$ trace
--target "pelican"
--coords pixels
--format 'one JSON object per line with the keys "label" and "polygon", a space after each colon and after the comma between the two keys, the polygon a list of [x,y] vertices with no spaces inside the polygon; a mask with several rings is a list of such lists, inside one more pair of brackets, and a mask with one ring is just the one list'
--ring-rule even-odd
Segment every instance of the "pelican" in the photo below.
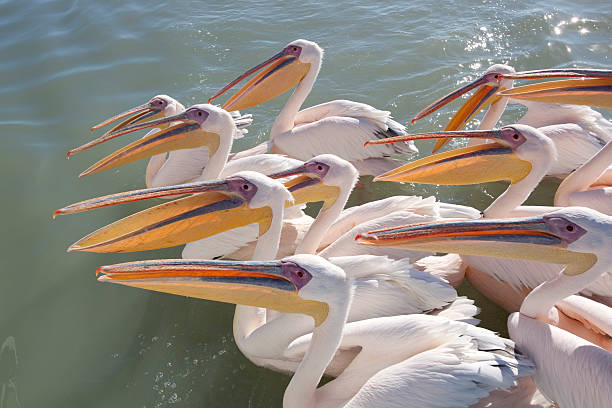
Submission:
{"label": "pelican", "polygon": [[[216,153],[212,144],[191,148],[184,148],[180,145],[166,145],[168,150],[152,156],[149,161],[146,170],[146,187],[152,187],[176,184],[197,178],[206,166],[209,159]],[[148,124],[158,119],[179,115],[186,110],[180,102],[167,95],[156,95],[146,103],[116,115],[92,127],[92,132],[105,126],[122,119],[124,120],[96,139],[69,151],[67,157],[75,153],[83,151],[114,138],[138,130],[145,129],[149,126],[135,126]],[[234,126],[232,137],[237,139],[243,137],[248,132],[247,128],[252,122],[252,115],[242,115],[239,111],[229,112],[232,118]],[[207,125],[213,122],[222,123],[223,119],[217,117],[222,113],[218,110],[208,110],[204,104],[202,108],[207,109],[208,116],[213,115]],[[157,123],[158,129],[154,129],[143,138],[150,141],[150,135],[169,126],[170,122]],[[106,168],[99,169],[94,166],[81,173],[79,177],[105,170]]]}
{"label": "pelican", "polygon": [[[240,129],[249,124],[251,120],[250,115],[240,115],[209,104],[197,104],[185,110],[181,104],[167,96],[157,96],[147,103],[115,116],[97,125],[93,129],[136,113],[100,137],[78,148],[71,150],[70,154],[87,149],[111,139],[133,132],[146,129],[154,129],[141,139],[133,142],[100,160],[81,173],[80,177],[96,173],[151,156],[146,172],[146,187],[160,187],[195,181],[202,181],[226,177],[239,171],[248,170],[256,170],[262,172],[277,172],[300,162],[280,155],[255,155],[238,159],[237,155],[230,154],[234,139],[242,137],[246,129]],[[230,157],[235,159],[228,163]]]}
{"label": "pelican", "polygon": [[[245,171],[236,174],[226,180],[162,188],[144,193],[132,192],[115,195],[70,207],[62,212],[75,212],[115,203],[141,199],[155,195],[198,193],[190,198],[197,200],[187,207],[180,199],[176,205],[166,203],[126,218],[95,232],[72,246],[70,250],[79,250],[112,252],[158,248],[165,245],[174,245],[192,236],[196,231],[187,231],[190,222],[199,235],[214,235],[207,244],[211,247],[220,246],[214,239],[219,233],[239,227],[243,224],[256,222],[259,226],[259,237],[252,256],[254,260],[273,260],[278,253],[285,202],[293,201],[291,194],[279,181],[268,178],[258,173]],[[478,311],[471,300],[457,296],[456,291],[444,280],[411,267],[408,259],[395,261],[385,257],[364,255],[356,257],[333,257],[332,262],[350,271],[354,284],[355,298],[348,318],[350,322],[376,317],[426,312],[472,323],[477,322],[473,317]],[[255,309],[244,306],[237,306],[234,322],[234,337],[239,348],[253,363],[283,370],[294,370],[304,353],[303,347],[278,338],[279,323],[275,323],[275,316],[264,309]],[[283,319],[289,325],[282,329],[285,336],[295,340],[311,333],[313,328],[311,320],[295,316]],[[328,372],[336,375],[344,369],[354,354],[353,346],[343,347]],[[250,336],[257,329],[259,336]]]}
{"label": "pelican", "polygon": [[591,208],[608,215],[612,215],[612,173],[609,166],[612,164],[612,142],[608,142],[608,144],[598,152],[594,156],[563,180],[556,192],[554,200],[555,206],[582,206]]}
{"label": "pelican", "polygon": [[[322,154],[292,168],[268,175],[273,178],[299,177],[291,183],[290,189],[298,198],[299,202],[316,200],[320,197],[325,197],[323,206],[303,237],[299,237],[294,253],[316,253],[325,257],[365,254],[363,247],[355,244],[354,237],[360,232],[377,227],[405,224],[407,222],[427,221],[440,218],[472,218],[479,213],[469,207],[436,202],[433,197],[425,199],[415,196],[396,196],[345,209],[349,196],[358,179],[358,172],[350,162],[331,154]],[[394,259],[409,257],[413,260],[421,258],[427,254],[421,252],[412,254],[403,251],[385,250],[366,253],[389,256]],[[207,250],[207,243],[203,242],[200,247],[191,247],[192,251],[182,253],[187,258],[208,258],[219,255],[211,253]],[[302,188],[308,186],[321,194],[303,198]]]}
{"label": "pelican", "polygon": [[[513,80],[558,76],[581,76],[586,79],[565,81],[566,87],[558,93],[559,101],[565,101],[564,95],[574,96],[578,90],[583,89],[581,99],[574,99],[570,101],[595,104],[601,99],[610,99],[611,79],[605,77],[610,72],[594,70],[552,70],[532,71],[516,73],[512,67],[501,64],[495,64],[485,71],[480,78],[441,98],[424,109],[416,115],[412,122],[419,120],[472,89],[479,87],[472,97],[468,99],[451,120],[444,130],[459,130],[483,108],[489,106],[488,110],[479,125],[478,129],[493,129],[500,118],[508,102],[520,103],[528,107],[528,112],[517,122],[538,128],[553,140],[558,152],[558,158],[550,170],[550,175],[562,178],[585,162],[612,139],[612,123],[604,118],[600,113],[586,106],[536,102],[537,98],[527,92],[512,92]],[[585,96],[583,86],[593,80],[597,85]],[[434,154],[449,140],[439,139],[434,146]],[[608,81],[608,89],[596,81]],[[516,95],[521,95],[521,99],[515,99]],[[495,93],[501,90],[509,90],[499,93]],[[539,84],[544,90],[544,84]]]}
{"label": "pelican", "polygon": [[[197,104],[185,110],[156,97],[149,103],[116,116],[102,123],[102,125],[143,109],[150,105],[167,107],[157,115],[166,114],[163,118],[144,122],[136,115],[115,127],[101,137],[89,143],[86,148],[125,134],[140,130],[155,128],[143,138],[135,141],[102,159],[81,174],[81,176],[99,172],[151,156],[146,174],[146,183],[149,188],[165,187],[187,182],[212,180],[228,177],[241,171],[249,171],[253,170],[264,173],[274,173],[299,165],[300,161],[276,154],[261,154],[243,157],[230,156],[233,141],[242,132],[238,128],[239,120],[223,109],[209,104]],[[254,225],[241,228],[215,241],[218,245],[209,246],[216,251],[211,257],[230,254],[237,250],[248,243],[248,239],[256,237],[257,229]],[[285,221],[283,225],[283,236],[302,237],[313,219],[304,214],[298,206],[285,212]],[[296,246],[287,240],[287,245],[283,245],[283,253],[291,254]],[[190,251],[191,246],[209,245],[204,243],[192,242],[187,244],[186,251]],[[242,126],[249,123],[250,117],[241,114]],[[163,194],[161,198],[176,198],[176,196]],[[233,243],[235,239],[239,240],[238,244]],[[180,113],[171,115],[175,110]],[[228,162],[229,157],[235,158]]]}
{"label": "pelican", "polygon": [[[352,164],[334,155],[325,154],[281,172],[270,174],[276,178],[297,177],[287,183],[295,198],[295,204],[322,200],[324,204],[315,221],[308,217],[286,218],[279,252],[272,255],[270,259],[297,253],[318,253],[326,257],[369,253],[388,256],[394,259],[410,258],[413,262],[430,254],[422,252],[409,253],[392,249],[383,249],[365,252],[363,247],[355,244],[354,238],[358,233],[385,226],[401,225],[412,222],[421,222],[444,218],[474,218],[480,214],[470,207],[435,202],[433,197],[425,199],[413,196],[395,196],[342,211],[358,178],[358,173]],[[204,236],[196,241],[187,243],[183,251],[183,258],[211,258],[223,256],[235,259],[250,259],[256,241],[258,228],[254,224],[211,236]],[[149,189],[122,193],[89,200],[61,209],[58,213],[74,212],[146,198],[170,196],[172,192],[181,193],[185,187],[181,185],[162,189]],[[463,279],[464,269],[455,255],[442,258],[437,257],[420,260],[419,267],[444,278],[456,285]],[[87,237],[99,244],[94,247],[101,250],[108,239],[115,239],[114,233],[107,236],[108,231],[117,229],[111,225]],[[130,223],[137,217],[141,220],[138,224],[145,236],[150,232],[146,229],[148,212],[141,215],[132,215]],[[136,246],[123,245],[123,250],[138,250],[139,240],[131,240]],[[89,250],[88,246],[82,247],[78,242],[70,249]],[[169,241],[167,246],[176,245],[175,241]],[[131,234],[136,234],[136,229],[130,229]],[[189,191],[196,192],[192,186]]]}
{"label": "pelican", "polygon": [[[318,105],[299,111],[314,84],[321,66],[323,51],[316,43],[301,39],[290,43],[277,54],[241,75],[209,99],[209,103],[246,77],[259,70],[263,69],[224,104],[223,108],[227,110],[245,109],[265,102],[296,86],[295,90],[274,122],[270,134],[270,140],[264,144],[266,149],[302,160],[307,160],[321,153],[330,153],[335,154],[353,163],[362,174],[377,174],[395,167],[397,163],[388,157],[394,155],[419,152],[413,144],[409,143],[392,146],[385,146],[368,151],[363,149],[363,143],[373,138],[383,138],[404,134],[406,127],[391,119],[390,112],[378,110],[366,104],[345,100],[336,100]],[[257,152],[261,152],[261,147],[256,147]]]}
{"label": "pelican", "polygon": [[[548,172],[556,154],[555,144],[539,130],[526,125],[515,124],[496,130],[428,133],[398,137],[399,140],[461,137],[487,139],[495,142],[458,149],[430,156],[402,166],[375,179],[378,180],[456,185],[473,184],[495,181],[510,180],[509,188],[482,212],[485,218],[495,218],[539,215],[556,209],[550,206],[521,206],[541,180]],[[558,275],[559,267],[518,260],[510,260],[466,255],[461,258],[468,266],[466,276],[479,291],[509,311],[517,311],[525,294],[544,281]],[[585,296],[592,297],[612,306],[612,277],[605,275],[582,292]],[[594,165],[601,167],[603,157],[594,157]],[[597,154],[609,155],[608,148]],[[608,342],[602,338],[603,344]],[[387,139],[391,142],[396,139]]]}
{"label": "pelican", "polygon": [[[284,319],[296,313],[308,316],[314,321],[315,327],[305,353],[283,396],[283,407],[390,407],[423,406],[466,407],[476,403],[494,390],[514,385],[518,377],[529,375],[533,369],[530,361],[514,349],[512,342],[499,337],[489,330],[435,316],[419,315],[403,315],[364,320],[350,326],[346,323],[353,295],[352,280],[343,269],[315,255],[301,254],[275,261],[255,262],[192,260],[173,260],[147,261],[99,267],[100,281],[120,284],[205,299],[274,309],[285,314],[277,319],[279,329],[277,336],[283,337]],[[317,388],[326,369],[336,354],[341,343],[359,344],[350,366],[334,380],[321,387]]]}
{"label": "pelican", "polygon": [[384,231],[374,231],[360,238],[364,242],[375,244],[388,242],[414,249],[423,249],[529,260],[566,265],[558,274],[535,288],[523,301],[519,313],[510,314],[508,321],[510,336],[522,350],[534,360],[537,370],[533,378],[540,391],[560,407],[608,407],[612,399],[612,356],[610,352],[559,327],[559,319],[575,319],[574,324],[585,323],[591,330],[611,336],[612,332],[612,309],[600,304],[596,306],[577,303],[568,318],[564,313],[567,304],[572,304],[573,295],[609,272],[612,259],[609,243],[612,238],[612,217],[584,207],[566,207],[540,216],[511,219],[479,220],[431,223]]}

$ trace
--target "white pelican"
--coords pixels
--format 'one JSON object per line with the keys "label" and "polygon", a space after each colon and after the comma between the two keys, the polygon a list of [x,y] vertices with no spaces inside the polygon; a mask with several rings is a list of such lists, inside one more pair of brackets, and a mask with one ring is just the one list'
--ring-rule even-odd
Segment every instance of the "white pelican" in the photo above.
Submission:
{"label": "white pelican", "polygon": [[[143,109],[149,110],[148,105],[157,106],[163,102],[164,109],[158,115],[165,115],[165,118],[144,122],[137,115],[123,122],[101,137],[85,146],[86,148],[125,134],[144,129],[155,128],[141,139],[135,141],[102,159],[81,174],[80,176],[94,173],[152,156],[147,167],[146,178],[147,187],[156,188],[194,181],[205,181],[228,177],[238,172],[251,170],[266,173],[274,173],[302,164],[298,160],[275,154],[261,154],[236,158],[228,162],[233,141],[241,132],[237,125],[249,123],[251,117],[243,115],[239,119],[221,108],[207,104],[197,104],[186,110],[174,103],[156,97],[147,104],[130,110],[105,121],[102,125]],[[192,251],[191,246],[209,245],[210,250],[214,251],[212,257],[230,254],[238,256],[232,252],[246,245],[257,237],[257,227],[253,225],[243,227],[222,237],[216,236],[215,245],[210,245],[210,241],[187,243],[186,252]],[[285,212],[285,221],[283,225],[283,236],[292,237],[294,241],[303,235],[313,219],[304,214],[299,206]],[[292,254],[296,246],[287,238],[282,248],[286,254]],[[163,195],[162,198],[176,198],[176,196]],[[180,113],[170,115],[174,110]],[[166,152],[170,154],[166,160]]]}
{"label": "white pelican", "polygon": [[[314,320],[315,327],[305,354],[287,388],[283,400],[283,407],[395,407],[416,406],[439,407],[468,407],[498,388],[507,388],[515,384],[518,377],[529,375],[533,368],[530,361],[514,350],[513,343],[485,329],[435,316],[419,315],[405,315],[363,320],[348,328],[346,323],[353,295],[352,279],[339,267],[315,255],[301,254],[275,261],[253,262],[191,260],[145,261],[100,267],[98,280],[187,296],[252,306],[271,308],[284,313],[308,315]],[[338,378],[317,389],[319,382],[342,342],[355,343],[355,358]],[[279,329],[276,336],[283,336],[284,319],[292,315],[283,315],[277,319]]]}
{"label": "white pelican", "polygon": [[[210,247],[220,246],[214,240],[221,231],[234,229],[242,224],[258,222],[260,234],[252,256],[254,260],[272,260],[278,253],[285,202],[293,200],[290,192],[279,182],[255,172],[240,172],[225,180],[146,190],[109,196],[73,206],[61,212],[75,212],[115,203],[131,201],[162,194],[200,193],[192,197],[161,205],[123,219],[92,234],[72,246],[71,250],[118,252],[126,250],[151,249],[176,243],[197,233],[186,230],[190,222],[200,234],[214,235],[209,241]],[[349,270],[354,282],[355,298],[348,318],[349,322],[375,317],[426,312],[468,322],[477,322],[472,318],[478,310],[469,299],[457,297],[456,291],[442,279],[412,268],[408,259],[397,261],[378,256],[334,257],[332,262]],[[279,323],[274,323],[276,317],[265,310],[239,306],[236,310],[234,325],[234,337],[239,348],[254,363],[283,370],[294,370],[303,355],[303,348],[291,343],[313,331],[311,320],[294,316],[285,319],[284,337],[278,338]],[[342,348],[328,373],[337,375],[350,361],[354,355],[353,345]],[[191,198],[192,203],[188,206],[180,202]],[[162,233],[173,234],[164,238]],[[249,335],[257,330],[258,336]]]}
{"label": "white pelican", "polygon": [[[510,336],[535,362],[537,370],[533,378],[544,395],[561,407],[608,407],[612,398],[612,354],[598,346],[556,326],[562,313],[555,306],[571,304],[574,295],[603,275],[611,271],[612,255],[609,246],[612,235],[612,217],[584,207],[566,207],[540,216],[512,219],[457,221],[448,223],[439,222],[387,231],[375,231],[361,238],[366,242],[387,241],[413,249],[424,249],[519,259],[526,259],[566,265],[556,276],[536,287],[524,300],[518,313],[511,314],[508,320]],[[575,303],[577,307],[571,316],[583,322],[593,330],[610,336],[612,332],[612,309],[601,305],[597,307]]]}
{"label": "white pelican", "polygon": [[[335,154],[353,163],[362,174],[377,174],[395,167],[396,163],[388,157],[395,155],[418,152],[414,144],[408,143],[392,146],[385,146],[368,151],[363,148],[363,142],[375,138],[384,138],[405,133],[405,127],[390,118],[390,112],[378,110],[366,104],[345,100],[336,100],[298,111],[310,92],[319,72],[324,51],[314,42],[301,39],[289,43],[282,51],[238,77],[215,95],[209,99],[209,103],[246,77],[259,70],[263,69],[222,106],[228,110],[245,109],[265,102],[296,86],[295,90],[273,124],[270,134],[270,140],[264,144],[267,150],[288,155],[303,160],[307,160],[321,153],[330,153]],[[257,147],[257,152],[261,152],[261,147]]]}
{"label": "white pelican", "polygon": [[[318,253],[325,257],[347,255],[366,254],[386,255],[396,259],[410,257],[413,262],[429,254],[421,252],[413,253],[391,249],[383,249],[364,251],[364,247],[355,244],[354,238],[358,233],[377,228],[416,222],[430,221],[441,218],[474,218],[480,214],[470,207],[435,202],[433,197],[425,199],[413,196],[395,196],[342,211],[358,178],[357,170],[348,162],[335,155],[321,155],[287,170],[271,174],[277,178],[300,176],[286,183],[295,196],[296,204],[323,200],[324,204],[315,221],[306,216],[286,217],[279,253],[269,259],[300,253]],[[236,229],[212,236],[202,234],[202,239],[187,243],[182,255],[187,258],[211,258],[223,256],[234,259],[250,259],[258,232],[257,224],[243,225]],[[112,195],[83,202],[58,211],[60,213],[78,211],[139,199],[166,196],[172,196],[173,191],[183,191],[184,185],[160,189],[150,189]],[[421,260],[418,266],[450,281],[455,285],[462,281],[465,270],[458,261],[457,256],[441,257]],[[88,238],[100,244],[107,239],[104,228],[99,234]],[[140,217],[139,228],[143,228],[149,215],[146,211],[142,216],[135,215],[130,218]],[[124,243],[123,249],[139,250]],[[177,245],[173,239],[165,246]],[[96,244],[95,248],[101,249],[105,246]],[[141,241],[132,240],[137,246]],[[146,235],[149,230],[143,229]],[[77,244],[73,249],[81,247]],[[102,241],[98,242],[98,235]]]}
{"label": "white pelican", "polygon": [[[526,125],[515,124],[498,130],[425,133],[396,138],[402,140],[434,139],[460,137],[488,139],[496,142],[458,149],[430,156],[402,166],[375,179],[380,180],[455,185],[474,184],[486,182],[507,180],[511,182],[507,190],[482,212],[485,218],[494,218],[539,215],[556,208],[548,206],[521,206],[548,172],[556,154],[555,144],[539,130]],[[517,311],[525,294],[536,286],[558,274],[559,267],[520,260],[512,260],[464,255],[461,260],[468,265],[466,276],[479,291],[509,311]],[[612,306],[612,276],[604,275],[581,293],[587,295]],[[600,156],[593,158],[601,168]],[[601,338],[601,344],[610,343],[605,338]],[[603,149],[601,155],[609,154]],[[395,138],[387,140],[392,142]]]}
{"label": "white pelican", "polygon": [[579,168],[564,179],[557,189],[554,200],[555,206],[582,206],[595,209],[604,214],[612,215],[612,173],[609,168],[612,163],[612,142],[610,142]]}
{"label": "white pelican", "polygon": [[[436,202],[433,197],[425,199],[415,196],[395,196],[346,209],[344,208],[358,179],[358,172],[351,163],[335,155],[323,154],[285,171],[269,174],[272,178],[300,177],[288,183],[290,191],[296,194],[298,202],[311,201],[324,197],[324,204],[319,213],[304,235],[297,238],[295,253],[316,253],[325,257],[365,254],[385,255],[395,259],[409,257],[414,261],[428,254],[420,252],[410,254],[405,251],[397,251],[390,249],[364,252],[364,247],[355,244],[354,238],[357,234],[371,229],[414,222],[423,222],[441,218],[473,218],[480,213],[469,207]],[[200,245],[192,245],[189,251],[182,252],[185,258],[210,258],[221,255],[210,251],[210,243],[202,241]],[[310,191],[318,191],[318,196],[306,197],[300,190],[306,188]],[[239,259],[245,259],[249,256],[240,254]],[[282,251],[278,257],[290,255]]]}
{"label": "white pelican", "polygon": [[[472,89],[479,87],[472,97],[467,100],[450,121],[445,130],[459,130],[483,108],[489,106],[488,110],[479,125],[478,129],[493,129],[501,116],[508,102],[520,103],[528,107],[528,112],[516,123],[529,125],[538,128],[554,141],[558,152],[558,158],[550,170],[549,175],[563,177],[584,163],[607,143],[612,140],[612,123],[604,118],[600,113],[586,106],[536,102],[529,100],[536,98],[525,92],[512,92],[513,79],[526,79],[557,75],[557,76],[588,75],[597,77],[586,81],[608,81],[612,88],[612,79],[600,78],[608,72],[593,70],[579,72],[556,70],[533,71],[518,73],[509,65],[495,64],[485,71],[480,78],[441,98],[424,109],[414,118],[413,122],[424,117]],[[610,100],[610,90],[599,86],[586,96],[579,85],[584,85],[584,80],[563,81],[570,84],[561,91],[557,92],[557,96],[561,102],[566,94],[573,96],[577,89],[582,90],[583,96],[578,101],[585,103],[597,103],[602,96]],[[442,138],[435,143],[434,152],[440,149],[448,140]],[[514,99],[514,95],[522,95],[522,99]],[[511,89],[500,94],[495,93],[506,89]],[[537,85],[543,88],[546,83]]]}
{"label": "white pelican", "polygon": [[[146,172],[146,187],[159,187],[180,184],[196,180],[201,181],[210,180],[228,176],[239,171],[252,170],[271,173],[296,165],[298,161],[279,155],[256,155],[234,160],[228,163],[228,159],[237,157],[230,154],[234,139],[240,138],[247,131],[241,128],[251,123],[250,115],[240,115],[209,104],[196,104],[186,110],[175,100],[166,96],[156,96],[146,104],[129,110],[95,126],[104,125],[136,113],[97,139],[71,151],[69,154],[87,149],[108,140],[133,132],[146,129],[154,129],[141,139],[135,141],[100,160],[79,175],[80,177],[116,167],[151,156]],[[144,121],[145,118],[154,120]]]}
{"label": "white pelican", "polygon": [[[206,166],[208,161],[217,151],[213,151],[214,145],[210,143],[199,147],[189,148],[182,148],[181,144],[165,145],[168,150],[152,156],[147,166],[146,173],[146,186],[151,187],[176,184],[197,178]],[[125,119],[96,139],[69,151],[67,157],[75,153],[83,151],[119,136],[149,127],[150,126],[134,126],[147,124],[160,118],[174,116],[185,112],[184,106],[177,100],[167,95],[157,95],[144,104],[130,109],[114,116],[92,127],[92,132],[121,119]],[[229,112],[234,125],[232,137],[237,139],[243,137],[248,132],[247,128],[252,122],[252,115],[242,115],[238,111]],[[220,114],[219,110],[209,110],[205,104],[199,106],[207,110],[208,114],[213,116],[207,125],[212,122],[223,123],[223,119],[217,118]],[[95,165],[78,175],[81,177],[104,170],[111,167],[99,168]],[[162,122],[157,124],[158,128],[145,135],[144,139],[148,140],[150,135],[169,126],[171,122]],[[97,163],[105,163],[104,159]],[[117,165],[128,163],[126,161]],[[228,129],[233,128],[228,125]]]}

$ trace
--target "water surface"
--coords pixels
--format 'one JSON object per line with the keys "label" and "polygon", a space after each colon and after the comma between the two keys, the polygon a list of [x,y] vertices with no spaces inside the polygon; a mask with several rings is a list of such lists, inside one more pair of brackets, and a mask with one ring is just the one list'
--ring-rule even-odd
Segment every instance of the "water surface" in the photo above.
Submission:
{"label": "water surface", "polygon": [[[164,92],[189,105],[204,101],[238,74],[274,53],[291,40],[302,38],[317,41],[326,51],[323,67],[306,106],[338,98],[354,99],[391,111],[404,124],[425,104],[475,77],[492,63],[508,63],[519,69],[584,66],[609,69],[612,46],[612,4],[607,0],[570,1],[504,0],[389,1],[383,6],[367,1],[309,2],[293,1],[173,2],[141,1],[0,1],[0,126],[2,137],[2,269],[0,288],[0,345],[0,383],[4,407],[163,407],[167,406],[246,407],[279,406],[289,376],[255,367],[238,352],[231,337],[232,306],[96,283],[94,272],[99,265],[129,260],[180,256],[180,248],[123,255],[64,252],[67,246],[88,232],[145,206],[141,203],[51,220],[51,213],[62,205],[99,195],[143,186],[144,161],[79,180],[75,176],[91,163],[125,143],[123,138],[65,160],[66,151],[90,139],[90,125]],[[396,194],[435,195],[442,200],[484,208],[506,187],[501,183],[459,188],[367,183],[352,196],[351,205]],[[286,97],[252,109],[256,121],[247,137],[235,144],[238,150],[266,140],[269,129]],[[504,332],[506,314],[479,298],[484,326]],[[440,129],[451,116],[450,108],[416,124],[414,130]],[[532,196],[531,203],[550,204],[556,182],[547,182]],[[520,107],[511,106],[502,123],[511,123],[520,116]],[[432,143],[422,143],[422,152],[427,153]],[[476,296],[469,288],[461,288],[467,295]]]}

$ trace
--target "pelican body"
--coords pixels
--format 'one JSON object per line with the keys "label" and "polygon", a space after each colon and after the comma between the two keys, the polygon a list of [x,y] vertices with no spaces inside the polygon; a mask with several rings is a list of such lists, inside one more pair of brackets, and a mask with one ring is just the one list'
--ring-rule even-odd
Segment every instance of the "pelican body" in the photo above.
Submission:
{"label": "pelican body", "polygon": [[[498,388],[507,388],[515,384],[517,378],[530,374],[533,368],[529,360],[514,350],[512,343],[485,329],[435,316],[416,315],[387,317],[361,321],[347,330],[345,326],[352,298],[351,280],[341,268],[317,256],[304,254],[267,262],[252,262],[185,260],[146,261],[100,267],[100,281],[109,282],[206,299],[274,309],[284,313],[300,313],[311,317],[315,325],[306,353],[286,389],[283,400],[283,407],[388,407],[425,406],[468,407]],[[348,368],[336,379],[317,389],[319,382],[341,343],[360,338],[362,346]]]}
{"label": "pelican body", "polygon": [[[516,123],[529,125],[538,129],[552,139],[559,154],[547,174],[562,178],[587,161],[605,145],[612,140],[612,123],[604,118],[602,114],[587,106],[569,105],[563,103],[577,103],[602,106],[601,101],[612,100],[612,81],[609,70],[541,70],[516,73],[512,67],[501,64],[495,64],[488,69],[476,80],[441,98],[425,108],[415,116],[412,123],[426,116],[462,95],[476,88],[475,92],[460,108],[444,129],[448,131],[461,130],[480,110],[489,107],[477,129],[487,130],[494,128],[509,102],[522,104],[528,107],[528,112]],[[515,80],[538,78],[553,78],[558,76],[580,77],[580,80],[555,81],[511,89]],[[449,139],[439,139],[434,146],[434,153],[447,143]],[[470,139],[468,146],[475,144],[475,139]],[[554,89],[555,97],[550,96]],[[545,92],[548,98],[541,97]]]}
{"label": "pelican body", "polygon": [[610,270],[611,254],[609,244],[612,234],[612,217],[584,207],[566,207],[540,216],[505,219],[440,222],[370,232],[359,238],[362,242],[372,245],[392,245],[415,249],[425,249],[466,254],[530,260],[564,265],[563,269],[554,277],[536,287],[524,300],[518,313],[510,314],[508,321],[510,336],[536,363],[537,371],[532,378],[544,395],[561,407],[606,407],[612,399],[612,353],[557,326],[561,314],[557,308],[571,311],[571,316],[592,330],[610,336],[612,332],[612,309],[603,305],[586,307],[571,297]]}
{"label": "pelican body", "polygon": [[[375,180],[461,185],[505,180],[510,181],[509,188],[482,212],[485,218],[506,218],[541,214],[554,210],[552,206],[526,206],[522,205],[549,170],[557,154],[555,145],[541,130],[525,125],[515,124],[497,130],[479,131],[455,131],[428,133],[398,137],[399,140],[444,139],[455,137],[465,137],[471,139],[487,139],[493,143],[476,145],[441,153],[412,162],[379,176]],[[511,260],[465,255],[461,258],[468,266],[467,277],[478,290],[509,311],[517,311],[527,292],[559,272],[559,266],[541,264],[518,259]],[[603,275],[581,293],[608,305],[612,304],[612,280],[609,275]],[[606,148],[586,164],[594,175],[605,167],[603,163],[610,148]],[[602,337],[600,345],[608,345],[610,341]]]}

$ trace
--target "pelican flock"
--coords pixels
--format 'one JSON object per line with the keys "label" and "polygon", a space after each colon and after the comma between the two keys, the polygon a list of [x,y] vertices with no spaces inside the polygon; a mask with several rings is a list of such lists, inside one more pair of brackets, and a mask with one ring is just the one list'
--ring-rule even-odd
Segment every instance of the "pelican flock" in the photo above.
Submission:
{"label": "pelican flock", "polygon": [[[236,346],[253,364],[293,374],[281,402],[284,407],[609,407],[612,402],[612,251],[612,123],[593,107],[612,109],[612,71],[593,69],[547,69],[518,72],[508,65],[494,64],[476,80],[430,104],[414,117],[413,123],[470,91],[475,90],[442,131],[413,134],[387,112],[358,101],[336,100],[300,110],[320,73],[324,50],[314,42],[301,39],[289,43],[275,55],[238,76],[206,101],[188,108],[164,93],[93,126],[91,132],[114,125],[100,136],[68,152],[68,156],[122,136],[145,130],[149,132],[93,164],[78,176],[83,177],[148,158],[144,188],[87,199],[58,209],[53,215],[78,213],[112,205],[164,197],[166,201],[108,224],[71,244],[69,251],[132,252],[184,245],[183,259],[140,260],[98,268],[98,281],[234,304],[233,332]],[[485,210],[439,201],[434,197],[396,196],[346,207],[362,175],[375,175],[373,181],[455,185],[508,181],[510,186]],[[250,149],[232,153],[233,141],[245,136],[254,116],[240,112],[273,99],[295,87],[270,129],[269,140]],[[454,290],[465,278],[484,295],[508,311],[509,340],[478,326],[478,306]],[[544,206],[523,205],[540,182],[548,176],[563,178],[553,198]],[[516,124],[495,128],[508,103],[526,104],[528,112]],[[435,138],[434,154],[406,163],[418,151],[415,142]],[[468,138],[468,147],[438,152],[452,138]],[[220,107],[211,103],[250,76],[254,75]],[[473,117],[489,107],[476,130],[462,130]],[[304,212],[307,203],[323,203],[314,218]],[[324,373],[335,378],[320,386]],[[540,81],[515,87],[522,79]]]}

